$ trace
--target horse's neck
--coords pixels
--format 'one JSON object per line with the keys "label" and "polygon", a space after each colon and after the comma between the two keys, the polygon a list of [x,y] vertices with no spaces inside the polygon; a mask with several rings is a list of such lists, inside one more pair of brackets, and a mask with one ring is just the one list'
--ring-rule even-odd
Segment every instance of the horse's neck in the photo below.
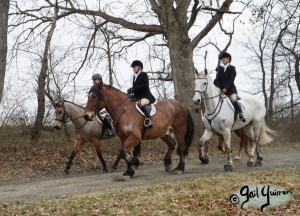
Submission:
{"label": "horse's neck", "polygon": [[117,89],[109,89],[107,86],[104,90],[103,88],[103,94],[105,95],[104,99],[105,101],[106,107],[105,107],[107,111],[110,115],[113,120],[116,121],[124,110],[126,105],[126,107],[127,107],[133,104],[131,103],[127,103],[130,101],[128,97],[128,96],[121,92],[116,90]]}
{"label": "horse's neck", "polygon": [[83,116],[84,109],[79,107],[74,104],[70,102],[64,102],[65,110],[70,118],[72,122],[75,126],[77,128],[83,124],[84,122],[84,118],[80,118],[80,116]]}
{"label": "horse's neck", "polygon": [[206,113],[212,113],[217,107],[221,105],[220,103],[220,99],[219,94],[220,94],[215,87],[213,83],[209,82],[207,92],[206,90],[205,97],[205,107]]}

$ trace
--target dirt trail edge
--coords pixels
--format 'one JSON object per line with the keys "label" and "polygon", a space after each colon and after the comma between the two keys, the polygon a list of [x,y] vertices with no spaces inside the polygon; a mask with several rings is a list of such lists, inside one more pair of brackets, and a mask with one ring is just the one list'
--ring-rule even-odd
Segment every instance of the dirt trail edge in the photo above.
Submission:
{"label": "dirt trail edge", "polygon": [[[172,172],[165,172],[163,166],[147,166],[145,165],[136,170],[136,174],[132,179],[125,181],[114,181],[115,176],[121,176],[124,170],[120,170],[119,172],[104,174],[100,173],[85,175],[71,175],[66,177],[52,178],[31,181],[19,182],[5,182],[0,184],[0,204],[15,201],[23,201],[45,199],[56,197],[63,197],[78,194],[84,194],[94,192],[98,192],[114,188],[128,188],[143,185],[147,185],[172,182],[176,181],[192,179],[210,176],[227,175],[223,170],[224,163],[226,160],[225,154],[224,157],[217,158],[213,158],[208,165],[204,165],[197,161],[186,160],[186,170],[183,174],[179,175]],[[234,163],[234,173],[251,172],[280,168],[293,167],[300,167],[300,162],[299,158],[300,154],[300,149],[290,149],[283,152],[269,153],[264,154],[263,166],[259,167],[247,167],[245,155],[242,160],[242,161]],[[177,165],[177,161],[173,160],[173,169]],[[173,159],[177,158],[174,154]]]}

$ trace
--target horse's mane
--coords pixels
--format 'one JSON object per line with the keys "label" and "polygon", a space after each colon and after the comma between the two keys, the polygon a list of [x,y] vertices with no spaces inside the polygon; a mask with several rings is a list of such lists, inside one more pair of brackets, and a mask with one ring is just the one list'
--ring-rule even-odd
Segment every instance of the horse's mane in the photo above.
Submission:
{"label": "horse's mane", "polygon": [[84,109],[84,107],[80,105],[70,101],[66,100],[64,100],[64,104],[65,102],[70,103],[71,103],[71,104],[76,106],[82,109]]}
{"label": "horse's mane", "polygon": [[120,90],[116,88],[111,85],[103,84],[103,86],[108,88],[111,89],[115,90],[121,93],[125,94],[127,93],[125,93]]}

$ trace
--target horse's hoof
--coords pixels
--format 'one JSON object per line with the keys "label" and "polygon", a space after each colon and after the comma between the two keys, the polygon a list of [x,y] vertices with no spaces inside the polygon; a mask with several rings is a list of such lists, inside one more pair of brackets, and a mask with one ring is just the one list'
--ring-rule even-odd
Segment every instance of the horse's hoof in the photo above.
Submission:
{"label": "horse's hoof", "polygon": [[103,173],[108,173],[108,169],[106,168],[104,168],[103,171]]}
{"label": "horse's hoof", "polygon": [[135,172],[132,168],[131,170],[127,170],[124,174],[123,172],[123,176],[128,176],[132,178],[135,173]]}
{"label": "horse's hoof", "polygon": [[208,164],[209,162],[209,157],[207,156],[203,157],[199,157],[200,161],[204,164]]}
{"label": "horse's hoof", "polygon": [[252,161],[247,161],[247,166],[253,166],[254,164],[254,162]]}
{"label": "horse's hoof", "polygon": [[225,165],[224,166],[224,171],[227,172],[232,172],[233,170],[233,169],[232,165],[227,164]]}
{"label": "horse's hoof", "polygon": [[63,175],[68,175],[69,174],[68,170],[64,170],[63,173]]}
{"label": "horse's hoof", "polygon": [[167,172],[170,172],[172,168],[172,167],[171,163],[170,165],[166,165],[165,168],[166,173]]}
{"label": "horse's hoof", "polygon": [[234,159],[235,163],[236,162],[240,161],[241,157],[236,156]]}
{"label": "horse's hoof", "polygon": [[111,172],[113,172],[117,171],[117,167],[113,166],[111,170]]}
{"label": "horse's hoof", "polygon": [[262,162],[260,161],[256,161],[255,166],[262,166]]}

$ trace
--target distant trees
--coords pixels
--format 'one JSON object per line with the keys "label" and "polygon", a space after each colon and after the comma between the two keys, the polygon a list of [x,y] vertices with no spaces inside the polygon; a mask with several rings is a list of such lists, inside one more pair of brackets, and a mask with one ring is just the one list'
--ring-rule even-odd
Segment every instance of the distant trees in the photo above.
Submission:
{"label": "distant trees", "polygon": [[290,109],[292,114],[295,107],[300,103],[299,93],[295,98],[295,91],[300,92],[299,83],[299,55],[300,45],[299,41],[300,9],[300,2],[296,0],[285,1],[283,0],[268,0],[252,6],[253,16],[251,20],[253,24],[253,32],[255,33],[250,36],[246,46],[250,50],[252,51],[255,61],[260,67],[260,75],[255,74],[251,77],[256,77],[257,81],[261,84],[261,91],[263,94],[268,118],[272,118],[276,115],[286,113],[283,115],[288,115]]}

